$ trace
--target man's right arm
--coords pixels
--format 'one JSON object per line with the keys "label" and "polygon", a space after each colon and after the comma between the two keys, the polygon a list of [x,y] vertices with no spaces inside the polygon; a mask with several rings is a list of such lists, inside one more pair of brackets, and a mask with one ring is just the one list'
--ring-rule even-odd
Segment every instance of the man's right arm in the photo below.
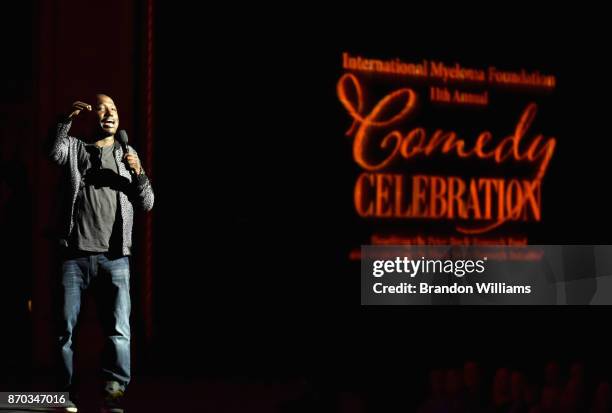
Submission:
{"label": "man's right arm", "polygon": [[70,143],[71,139],[76,139],[68,136],[68,132],[71,126],[73,118],[79,114],[81,110],[86,110],[91,111],[91,105],[78,101],[73,103],[70,114],[64,117],[58,122],[56,130],[55,137],[50,149],[50,156],[53,161],[59,165],[64,165],[68,162]]}

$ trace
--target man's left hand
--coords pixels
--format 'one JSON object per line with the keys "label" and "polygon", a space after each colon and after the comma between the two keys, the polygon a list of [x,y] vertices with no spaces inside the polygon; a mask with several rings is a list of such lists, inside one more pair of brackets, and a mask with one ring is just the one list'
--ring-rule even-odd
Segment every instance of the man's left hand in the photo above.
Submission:
{"label": "man's left hand", "polygon": [[138,176],[139,175],[140,175],[142,171],[141,165],[138,156],[134,153],[129,153],[124,156],[124,158],[127,162],[130,168],[134,170]]}

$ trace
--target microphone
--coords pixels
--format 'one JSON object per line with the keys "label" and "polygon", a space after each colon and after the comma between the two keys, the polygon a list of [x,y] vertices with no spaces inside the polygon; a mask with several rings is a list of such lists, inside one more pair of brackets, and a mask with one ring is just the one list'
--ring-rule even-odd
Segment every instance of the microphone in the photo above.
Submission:
{"label": "microphone", "polygon": [[[123,150],[124,154],[125,155],[129,153],[128,148],[128,138],[127,133],[126,131],[122,129],[123,130],[119,130],[117,138]],[[135,171],[126,163],[128,169],[131,173],[135,173]]]}

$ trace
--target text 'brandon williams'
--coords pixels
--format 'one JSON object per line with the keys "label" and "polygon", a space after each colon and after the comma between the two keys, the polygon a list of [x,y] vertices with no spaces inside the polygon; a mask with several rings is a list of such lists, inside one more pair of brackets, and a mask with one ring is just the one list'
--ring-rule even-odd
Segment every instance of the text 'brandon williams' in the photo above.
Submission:
{"label": "text 'brandon williams'", "polygon": [[[453,275],[460,278],[467,274],[483,274],[486,270],[485,265],[487,257],[477,260],[426,259],[422,257],[418,260],[397,257],[393,260],[374,260],[372,275],[378,279],[386,274],[396,273],[414,278],[419,274],[438,274]],[[470,294],[476,292],[480,294],[531,294],[531,286],[526,285],[512,286],[505,283],[476,283],[476,291],[472,285],[460,285],[456,283],[452,285],[431,285],[421,282],[417,291],[417,286],[405,282],[397,285],[385,285],[376,282],[373,286],[374,292],[378,294],[390,293],[411,294],[415,293],[438,294]]]}

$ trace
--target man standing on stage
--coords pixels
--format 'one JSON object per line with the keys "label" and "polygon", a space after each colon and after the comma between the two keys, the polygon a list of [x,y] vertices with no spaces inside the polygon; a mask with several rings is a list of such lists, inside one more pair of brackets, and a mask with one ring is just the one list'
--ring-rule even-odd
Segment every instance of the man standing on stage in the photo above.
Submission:
{"label": "man standing on stage", "polygon": [[[66,169],[68,189],[64,200],[59,242],[63,247],[60,293],[61,305],[58,343],[61,361],[60,384],[63,390],[70,392],[71,400],[75,401],[73,369],[73,333],[80,309],[82,293],[91,285],[94,290],[106,340],[103,357],[102,376],[104,383],[104,412],[122,413],[121,403],[126,387],[130,381],[130,314],[131,304],[129,292],[130,280],[129,258],[132,242],[133,208],[150,211],[154,202],[153,190],[135,151],[126,144],[122,146],[115,138],[119,123],[119,116],[114,102],[109,96],[97,94],[93,108],[82,102],[75,102],[69,115],[58,124],[56,135],[50,152],[51,160]],[[91,133],[84,141],[67,135],[73,120],[82,110],[89,111]],[[66,411],[77,412],[76,407],[72,401]]]}

